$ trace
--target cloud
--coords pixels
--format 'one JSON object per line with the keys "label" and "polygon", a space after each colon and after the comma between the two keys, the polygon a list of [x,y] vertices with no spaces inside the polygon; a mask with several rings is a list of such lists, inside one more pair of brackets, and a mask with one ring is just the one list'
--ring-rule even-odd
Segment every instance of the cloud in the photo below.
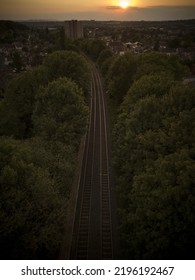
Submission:
{"label": "cloud", "polygon": [[119,6],[114,5],[116,6],[106,6],[106,9],[111,10],[116,10],[121,9],[121,7]]}
{"label": "cloud", "polygon": [[195,6],[147,6],[149,7],[141,8],[137,7],[129,9],[129,15],[134,14],[136,18],[148,20],[168,20],[187,19],[194,19],[195,17]]}
{"label": "cloud", "polygon": [[76,19],[83,20],[88,20],[92,19],[99,20],[116,20],[135,21],[144,20],[148,21],[171,20],[195,19],[195,5],[187,6],[153,6],[141,7],[131,6],[126,9],[121,9],[121,7],[116,5],[107,6],[100,5],[99,8],[96,7],[84,10],[75,9],[74,11],[70,10],[65,10],[61,9],[60,11],[56,10],[48,10],[46,9],[38,11],[39,6],[34,10],[29,9],[25,11],[22,9],[6,8],[2,9],[2,1],[6,1],[6,4],[10,2],[7,0],[0,0],[0,19],[22,20],[30,18],[37,19],[46,19],[50,18],[60,20]]}
{"label": "cloud", "polygon": [[[172,6],[167,6],[163,5],[165,6],[151,6],[141,7],[131,6],[126,9],[125,9],[124,13],[123,13],[119,15],[115,14],[115,16],[113,13],[113,17],[117,18],[117,15],[120,20],[144,20],[148,21],[157,20],[174,20],[191,19],[195,19],[195,5]],[[106,9],[111,10],[120,9],[120,7],[116,6],[107,6]]]}

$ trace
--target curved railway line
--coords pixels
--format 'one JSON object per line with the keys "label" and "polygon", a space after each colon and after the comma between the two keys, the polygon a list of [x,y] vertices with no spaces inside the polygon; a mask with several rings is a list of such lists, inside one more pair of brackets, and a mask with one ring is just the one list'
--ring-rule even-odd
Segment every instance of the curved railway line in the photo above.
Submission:
{"label": "curved railway line", "polygon": [[86,139],[81,172],[80,177],[76,211],[74,219],[74,224],[70,255],[70,259],[113,259],[114,256],[112,212],[111,205],[112,205],[109,161],[109,154],[107,128],[107,118],[104,93],[100,77],[95,65],[91,62],[89,62],[92,74],[90,113],[90,117],[88,131]]}

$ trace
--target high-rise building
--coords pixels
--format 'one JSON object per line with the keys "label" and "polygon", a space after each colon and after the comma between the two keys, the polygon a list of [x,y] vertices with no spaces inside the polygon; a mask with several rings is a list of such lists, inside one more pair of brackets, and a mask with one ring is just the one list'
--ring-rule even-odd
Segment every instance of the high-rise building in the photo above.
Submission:
{"label": "high-rise building", "polygon": [[83,25],[81,21],[73,20],[69,21],[65,21],[65,26],[64,24],[65,31],[65,35],[66,37],[74,40],[75,39],[83,38]]}

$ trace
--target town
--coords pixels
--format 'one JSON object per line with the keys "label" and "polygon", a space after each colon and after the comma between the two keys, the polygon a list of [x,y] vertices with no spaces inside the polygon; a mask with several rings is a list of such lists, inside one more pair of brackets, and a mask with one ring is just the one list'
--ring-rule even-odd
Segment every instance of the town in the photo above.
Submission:
{"label": "town", "polygon": [[[154,22],[152,21],[136,21],[132,22],[116,21],[99,21],[91,20],[81,22],[83,30],[79,40],[90,39],[88,40],[99,39],[105,41],[114,54],[123,54],[128,51],[133,54],[137,54],[154,51],[163,52],[169,55],[175,54],[179,56],[181,62],[190,67],[191,75],[195,75],[195,20],[163,21]],[[1,36],[0,47],[0,95],[2,96],[7,82],[12,76],[19,72],[28,70],[35,66],[39,65],[48,54],[55,50],[66,49],[66,44],[64,28],[65,24],[61,21],[32,21],[14,22],[0,20],[0,32]]]}

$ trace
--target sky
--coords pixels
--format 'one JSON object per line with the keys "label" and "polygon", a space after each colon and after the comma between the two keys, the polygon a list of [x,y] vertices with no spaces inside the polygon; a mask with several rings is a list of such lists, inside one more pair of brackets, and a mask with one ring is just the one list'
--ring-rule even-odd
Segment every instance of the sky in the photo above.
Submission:
{"label": "sky", "polygon": [[[154,0],[129,0],[125,1],[119,0],[0,0],[0,20],[28,20],[33,19],[68,20],[72,19],[85,20],[130,20],[166,20],[189,19],[195,19],[195,0],[158,0],[158,2]],[[128,7],[123,9],[120,2],[128,2]]]}

